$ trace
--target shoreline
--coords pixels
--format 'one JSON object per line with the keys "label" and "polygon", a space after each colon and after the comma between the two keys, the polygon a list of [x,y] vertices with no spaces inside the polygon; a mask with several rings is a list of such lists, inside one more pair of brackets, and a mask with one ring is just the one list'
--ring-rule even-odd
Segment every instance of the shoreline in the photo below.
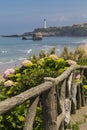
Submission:
{"label": "shoreline", "polygon": [[5,70],[12,68],[15,68],[20,67],[23,60],[18,60],[20,61],[16,61],[11,63],[6,63],[0,64],[0,75],[2,75],[3,74]]}
{"label": "shoreline", "polygon": [[[24,61],[24,59],[21,60],[18,60],[13,62],[9,62],[9,63],[2,63],[2,64],[0,64],[0,82],[3,80],[3,75],[5,70],[6,71],[7,69],[14,68],[15,69],[15,68],[18,68],[21,67],[21,63]],[[78,46],[79,47],[83,48],[85,51],[86,52],[87,49],[87,43],[85,43]],[[74,49],[76,49],[74,48]],[[86,53],[87,54],[87,53]],[[27,59],[27,58],[26,59]]]}
{"label": "shoreline", "polygon": [[11,63],[4,63],[0,65],[0,82],[4,81],[3,75],[4,73],[4,71],[8,70],[6,69],[14,68],[14,69],[18,67],[21,67],[21,64],[23,60],[18,60],[20,61],[16,61]]}

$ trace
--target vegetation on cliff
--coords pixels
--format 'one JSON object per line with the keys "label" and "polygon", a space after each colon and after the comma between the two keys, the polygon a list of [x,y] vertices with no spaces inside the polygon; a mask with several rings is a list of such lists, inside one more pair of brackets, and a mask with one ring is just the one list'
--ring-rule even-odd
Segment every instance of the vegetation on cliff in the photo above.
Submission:
{"label": "vegetation on cliff", "polygon": [[79,27],[77,26],[65,26],[63,27],[49,27],[45,29],[46,28],[39,28],[34,30],[34,32],[41,32],[43,35],[48,36],[87,36],[87,26],[82,26],[84,27],[80,26]]}

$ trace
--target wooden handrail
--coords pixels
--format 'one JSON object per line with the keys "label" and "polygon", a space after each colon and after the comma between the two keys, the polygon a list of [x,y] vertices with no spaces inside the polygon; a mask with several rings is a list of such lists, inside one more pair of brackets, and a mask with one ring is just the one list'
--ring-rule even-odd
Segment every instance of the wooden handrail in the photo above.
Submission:
{"label": "wooden handrail", "polygon": [[9,110],[19,105],[32,98],[37,96],[51,88],[53,86],[52,82],[48,82],[48,81],[44,83],[35,87],[28,90],[24,92],[23,92],[20,94],[11,98],[5,100],[0,102],[0,114],[3,114]]}

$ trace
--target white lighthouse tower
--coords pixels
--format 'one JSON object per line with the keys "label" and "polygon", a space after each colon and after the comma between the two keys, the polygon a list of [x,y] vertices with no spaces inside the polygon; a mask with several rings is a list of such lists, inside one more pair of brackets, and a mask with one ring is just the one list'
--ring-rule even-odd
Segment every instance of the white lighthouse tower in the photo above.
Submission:
{"label": "white lighthouse tower", "polygon": [[47,27],[46,23],[46,19],[44,19],[44,29],[48,28]]}

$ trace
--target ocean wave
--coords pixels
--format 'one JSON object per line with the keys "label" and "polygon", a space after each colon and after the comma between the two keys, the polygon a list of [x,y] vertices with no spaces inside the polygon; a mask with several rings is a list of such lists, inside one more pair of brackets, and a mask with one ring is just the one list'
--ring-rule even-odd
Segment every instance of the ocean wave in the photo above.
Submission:
{"label": "ocean wave", "polygon": [[7,54],[9,52],[6,50],[0,50],[0,53],[3,54]]}
{"label": "ocean wave", "polygon": [[27,51],[28,54],[32,52],[32,49],[30,49],[28,50]]}
{"label": "ocean wave", "polygon": [[10,61],[4,61],[0,62],[0,65],[2,65],[10,63],[14,63],[16,61],[12,60],[8,60]]}
{"label": "ocean wave", "polygon": [[16,60],[25,60],[27,58],[21,57],[20,57]]}
{"label": "ocean wave", "polygon": [[27,58],[21,57],[20,56],[17,60],[17,58],[13,59],[3,60],[0,62],[0,65],[5,64],[15,63],[13,64],[17,63],[16,62],[25,60]]}
{"label": "ocean wave", "polygon": [[71,42],[74,44],[80,44],[87,43],[87,40],[81,40],[83,41],[79,41]]}
{"label": "ocean wave", "polygon": [[17,50],[22,53],[27,53],[28,54],[32,52],[32,49],[28,49],[24,50]]}
{"label": "ocean wave", "polygon": [[51,46],[45,45],[43,45],[42,48],[46,48],[49,49],[54,47],[56,46],[49,45]]}

